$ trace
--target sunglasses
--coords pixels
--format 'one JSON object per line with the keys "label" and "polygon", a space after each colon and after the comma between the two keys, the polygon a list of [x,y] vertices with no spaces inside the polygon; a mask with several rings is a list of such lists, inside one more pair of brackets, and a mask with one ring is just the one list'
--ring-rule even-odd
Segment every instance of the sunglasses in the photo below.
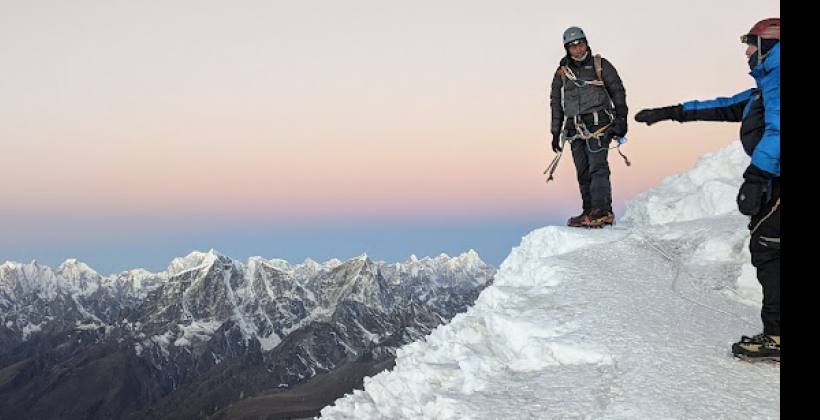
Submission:
{"label": "sunglasses", "polygon": [[746,35],[741,35],[740,38],[741,42],[747,44],[757,44],[758,38],[758,36],[753,34],[744,34]]}

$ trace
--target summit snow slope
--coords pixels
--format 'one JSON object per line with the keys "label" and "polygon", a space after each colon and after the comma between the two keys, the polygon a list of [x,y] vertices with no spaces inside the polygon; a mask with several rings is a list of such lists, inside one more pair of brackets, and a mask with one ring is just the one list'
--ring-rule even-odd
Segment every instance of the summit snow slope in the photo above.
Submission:
{"label": "summit snow slope", "polygon": [[751,364],[731,358],[729,348],[741,335],[760,332],[760,292],[749,260],[747,219],[734,211],[734,196],[748,160],[738,142],[704,157],[688,172],[665,180],[663,184],[628,203],[627,212],[615,228],[587,230],[550,226],[529,233],[502,264],[493,285],[484,290],[473,307],[427,337],[398,350],[395,369],[365,380],[365,387],[322,411],[322,419],[539,419],[594,418],[599,419],[780,418],[780,367],[772,364]]}

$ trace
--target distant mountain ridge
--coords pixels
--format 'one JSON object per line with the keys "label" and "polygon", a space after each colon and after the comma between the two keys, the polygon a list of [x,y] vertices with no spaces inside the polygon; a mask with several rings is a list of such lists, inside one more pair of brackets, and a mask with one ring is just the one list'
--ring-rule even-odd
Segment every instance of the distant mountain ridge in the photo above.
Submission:
{"label": "distant mountain ridge", "polygon": [[[310,260],[293,265],[283,260],[253,257],[242,263],[212,250],[174,259],[165,271],[157,273],[136,269],[104,277],[79,260],[67,260],[56,269],[36,263],[6,262],[0,266],[0,415],[35,414],[50,418],[49,399],[63,410],[62,418],[140,417],[148,409],[173,399],[173,391],[234,372],[247,395],[277,387],[286,389],[343,364],[365,361],[383,361],[393,357],[396,347],[419,339],[469,306],[496,273],[472,250],[456,257],[410,258],[404,263],[375,262],[365,255],[343,261],[334,259],[321,263]],[[84,365],[90,373],[112,363],[121,369],[121,376],[110,377],[110,384],[95,378],[87,385],[106,397],[74,396],[64,375],[79,372]],[[209,397],[193,416],[204,414],[239,396],[216,397],[212,395],[230,382],[225,380],[210,387]]]}

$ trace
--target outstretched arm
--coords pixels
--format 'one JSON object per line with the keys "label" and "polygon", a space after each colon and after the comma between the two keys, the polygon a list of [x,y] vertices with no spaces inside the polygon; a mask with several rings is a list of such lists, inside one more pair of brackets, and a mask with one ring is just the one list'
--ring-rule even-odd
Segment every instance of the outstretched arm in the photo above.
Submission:
{"label": "outstretched arm", "polygon": [[750,89],[730,97],[722,97],[705,101],[690,101],[682,104],[660,108],[644,109],[635,116],[636,121],[651,125],[662,120],[672,120],[680,122],[699,121],[717,121],[740,122],[743,117],[743,112],[747,103],[758,93],[757,89]]}

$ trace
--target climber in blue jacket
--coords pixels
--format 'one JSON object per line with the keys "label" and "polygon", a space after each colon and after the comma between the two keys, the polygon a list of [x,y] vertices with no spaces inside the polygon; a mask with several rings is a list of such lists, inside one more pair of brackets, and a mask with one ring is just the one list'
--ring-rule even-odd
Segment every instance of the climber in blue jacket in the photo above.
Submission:
{"label": "climber in blue jacket", "polygon": [[758,280],[763,287],[763,304],[761,312],[763,332],[752,337],[742,336],[740,341],[734,344],[732,350],[736,356],[752,360],[780,360],[780,18],[769,18],[756,23],[747,34],[741,36],[741,41],[747,45],[746,53],[756,87],[730,97],[704,101],[692,101],[673,106],[642,110],[635,116],[635,120],[650,125],[663,120],[672,120],[680,122],[697,121],[722,121],[741,122],[740,135],[743,148],[751,157],[751,163],[743,174],[744,181],[736,198],[740,212],[751,217],[749,228],[751,233],[750,248],[752,264],[756,267]]}

